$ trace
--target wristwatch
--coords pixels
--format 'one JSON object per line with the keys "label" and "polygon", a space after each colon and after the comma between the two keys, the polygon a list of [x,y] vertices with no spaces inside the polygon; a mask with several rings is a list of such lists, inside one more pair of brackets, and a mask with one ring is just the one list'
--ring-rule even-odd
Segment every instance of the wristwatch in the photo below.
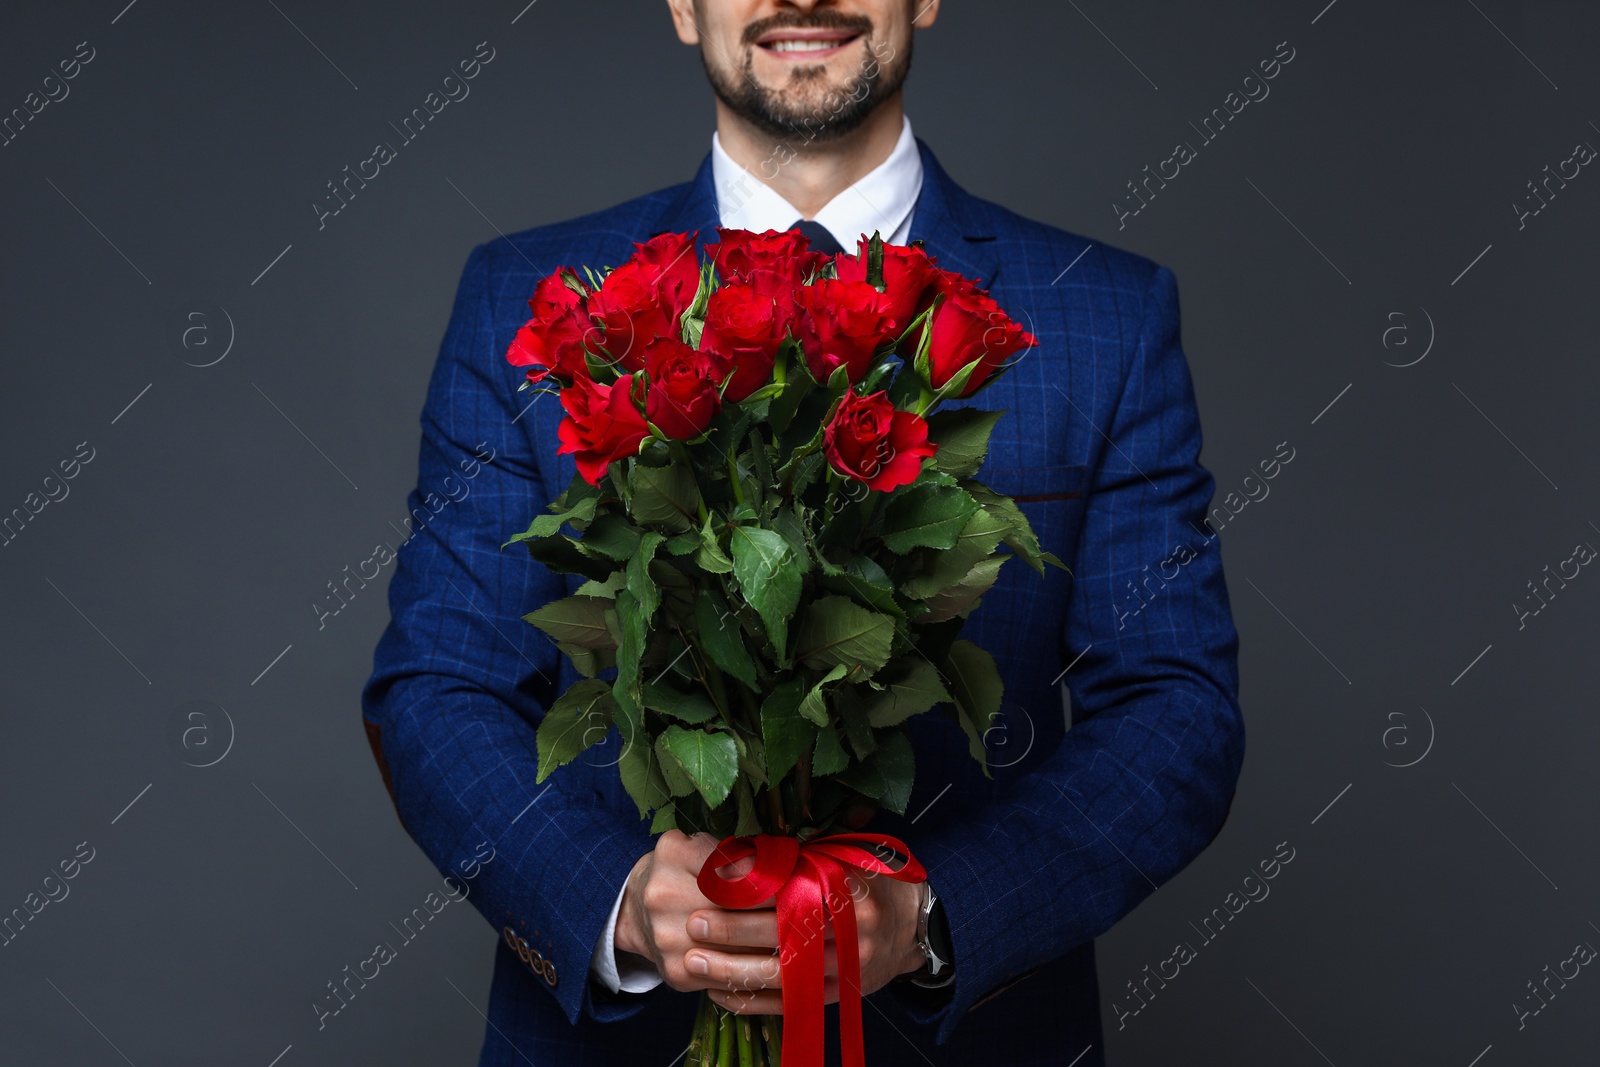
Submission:
{"label": "wristwatch", "polygon": [[927,968],[910,974],[909,981],[923,988],[942,988],[954,981],[953,951],[947,919],[942,905],[929,882],[923,881],[923,900],[919,909],[916,939],[916,945],[928,960]]}

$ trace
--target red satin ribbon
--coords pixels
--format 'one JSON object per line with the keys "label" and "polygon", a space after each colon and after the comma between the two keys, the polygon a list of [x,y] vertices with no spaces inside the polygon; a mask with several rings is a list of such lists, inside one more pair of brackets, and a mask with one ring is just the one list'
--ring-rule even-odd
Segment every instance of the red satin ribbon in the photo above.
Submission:
{"label": "red satin ribbon", "polygon": [[[698,875],[699,890],[714,903],[729,909],[751,908],[776,895],[784,1020],[782,1058],[785,1067],[819,1067],[823,1064],[825,959],[825,929],[830,917],[834,925],[840,989],[841,1054],[843,1067],[865,1067],[857,926],[853,899],[846,880],[847,866],[913,883],[925,881],[926,872],[904,843],[890,836],[872,832],[820,836],[801,843],[796,838],[766,834],[724,838],[705,862]],[[724,879],[717,869],[754,855],[754,866],[741,878]],[[874,848],[889,848],[907,858],[898,870],[889,867]]]}

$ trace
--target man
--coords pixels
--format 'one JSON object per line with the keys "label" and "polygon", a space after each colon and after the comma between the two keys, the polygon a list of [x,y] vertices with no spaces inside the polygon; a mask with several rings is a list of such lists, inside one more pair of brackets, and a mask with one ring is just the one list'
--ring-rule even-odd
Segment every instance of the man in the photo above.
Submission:
{"label": "man", "polygon": [[[718,910],[700,894],[693,878],[715,842],[672,831],[653,841],[605,756],[567,765],[536,790],[535,724],[576,676],[554,647],[517,617],[577,587],[502,544],[572,479],[573,457],[557,453],[558,408],[518,398],[518,371],[503,360],[536,281],[559,265],[616,265],[653,234],[734,228],[803,230],[816,247],[845,246],[876,230],[892,242],[922,241],[941,266],[979,279],[1041,342],[980,399],[1006,411],[979,479],[1020,501],[1045,547],[1071,566],[1072,575],[1008,567],[963,631],[995,656],[1007,689],[1002,723],[986,738],[994,779],[982,776],[960,732],[936,715],[911,721],[918,771],[908,819],[880,812],[867,827],[903,838],[928,870],[932,922],[919,928],[924,888],[878,877],[857,885],[867,1046],[873,1064],[1102,1064],[1103,1053],[1093,941],[1213,840],[1227,814],[1243,755],[1234,630],[1218,552],[1200,534],[1215,482],[1199,461],[1201,434],[1180,334],[1175,277],[1147,259],[1021,218],[962,192],[911,132],[901,107],[914,30],[934,24],[939,0],[668,0],[680,40],[699,49],[717,100],[712,150],[694,180],[595,215],[481,244],[469,256],[428,396],[415,507],[426,522],[401,554],[390,592],[393,615],[363,700],[369,736],[405,826],[442,871],[487,839],[497,851],[470,888],[478,907],[501,934],[482,1064],[668,1064],[687,1039],[700,988],[734,1011],[781,1011],[773,910]],[[431,515],[421,505],[486,442],[496,454],[477,471],[470,494]],[[1060,704],[1062,679],[1071,696],[1070,730]],[[839,999],[830,945],[828,999]]]}

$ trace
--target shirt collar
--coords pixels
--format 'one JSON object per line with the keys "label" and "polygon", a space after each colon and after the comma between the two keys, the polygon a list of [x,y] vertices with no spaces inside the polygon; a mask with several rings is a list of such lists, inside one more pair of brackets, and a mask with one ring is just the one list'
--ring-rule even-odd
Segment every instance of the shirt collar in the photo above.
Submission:
{"label": "shirt collar", "polygon": [[[903,118],[902,132],[888,159],[831,200],[815,215],[815,221],[827,228],[845,249],[853,251],[860,236],[880,232],[887,243],[904,244],[910,229],[912,213],[923,182],[923,165],[908,118]],[[801,218],[801,212],[752,172],[740,166],[725,152],[714,132],[712,150],[712,171],[721,226],[758,232],[787,229]]]}

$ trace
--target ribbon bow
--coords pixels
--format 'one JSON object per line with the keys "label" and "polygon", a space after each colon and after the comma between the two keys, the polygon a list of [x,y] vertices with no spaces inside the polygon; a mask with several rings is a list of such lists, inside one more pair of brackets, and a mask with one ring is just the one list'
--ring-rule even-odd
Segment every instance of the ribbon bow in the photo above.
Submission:
{"label": "ribbon bow", "polygon": [[[834,925],[839,978],[841,1063],[846,1067],[865,1067],[858,940],[853,898],[846,882],[847,866],[913,883],[925,881],[927,872],[898,838],[876,833],[833,834],[801,842],[793,837],[764,834],[724,838],[703,864],[697,879],[701,893],[723,908],[751,908],[776,894],[784,1017],[782,1059],[785,1067],[821,1067],[823,1062],[825,969],[824,930],[830,917]],[[754,855],[754,867],[740,878],[724,879],[717,869]],[[885,848],[906,858],[896,870],[880,857]]]}

